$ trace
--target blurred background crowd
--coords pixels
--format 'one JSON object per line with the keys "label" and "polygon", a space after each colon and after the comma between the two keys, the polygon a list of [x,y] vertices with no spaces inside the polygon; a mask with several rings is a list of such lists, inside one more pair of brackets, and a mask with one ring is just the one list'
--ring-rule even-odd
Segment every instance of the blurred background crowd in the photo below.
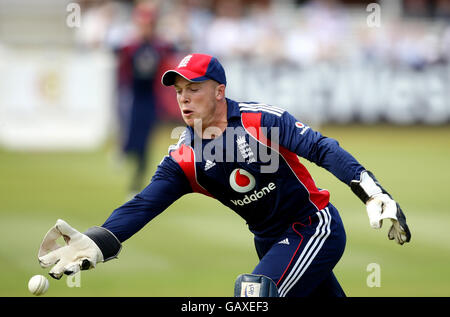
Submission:
{"label": "blurred background crowd", "polygon": [[[229,96],[242,100],[254,100],[281,106],[313,124],[331,122],[346,123],[354,121],[373,122],[386,121],[396,123],[447,123],[450,119],[450,107],[447,89],[448,75],[447,67],[450,56],[450,0],[401,0],[385,1],[353,0],[218,0],[128,1],[99,1],[85,0],[79,2],[83,12],[83,27],[77,29],[73,43],[79,48],[117,51],[151,29],[152,37],[156,37],[171,47],[176,56],[172,61],[190,52],[202,52],[217,56],[226,67],[230,79]],[[165,117],[176,120],[178,114],[172,97],[157,87]],[[166,68],[172,59],[165,53],[161,66]],[[360,85],[361,94],[355,93],[355,85]]]}
{"label": "blurred background crowd", "polygon": [[124,149],[143,148],[146,134],[160,121],[181,122],[173,91],[159,83],[162,73],[188,53],[199,52],[217,56],[225,67],[228,79],[227,96],[240,101],[258,101],[284,108],[311,125],[318,126],[324,123],[346,123],[446,124],[450,122],[450,99],[448,85],[450,73],[450,0],[148,0],[2,0],[0,4],[0,69],[5,76],[0,77],[0,115],[7,124],[0,124],[0,142],[11,147],[34,143],[29,140],[44,132],[52,137],[56,147],[64,145],[72,126],[72,139],[84,138],[84,144],[98,145],[112,129],[118,129]]}
{"label": "blurred background crowd", "polygon": [[176,65],[181,58],[191,52],[211,54],[219,58],[225,68],[228,81],[227,96],[238,101],[255,101],[280,106],[314,128],[327,123],[449,124],[450,120],[450,92],[448,88],[450,72],[450,0],[151,0],[1,0],[0,5],[0,100],[0,145],[15,149],[76,149],[97,148],[113,135],[121,151],[129,155],[137,166],[131,192],[141,188],[142,177],[145,173],[149,139],[159,122],[182,124],[173,89],[161,86],[160,79],[165,70]]}
{"label": "blurred background crowd", "polygon": [[[93,48],[103,47],[113,49],[119,47],[134,37],[140,26],[150,20],[154,23],[156,35],[175,46],[181,52],[205,52],[221,57],[239,57],[262,58],[270,61],[288,61],[300,65],[309,65],[323,60],[354,61],[358,59],[372,59],[382,62],[419,68],[450,60],[450,0],[434,0],[355,1],[325,0],[298,1],[290,0],[186,0],[164,1],[134,1],[82,0],[80,3],[84,12],[83,24],[76,36],[76,44],[82,47]],[[365,22],[372,11],[367,6],[371,3],[380,3],[379,25],[370,26]]]}
{"label": "blurred background crowd", "polygon": [[[62,218],[81,231],[102,222],[111,212],[147,184],[170,144],[175,144],[184,128],[173,88],[161,86],[161,74],[188,53],[198,52],[216,55],[224,66],[227,77],[226,96],[237,101],[256,101],[284,108],[312,128],[338,140],[341,145],[372,170],[403,207],[413,234],[413,242],[401,250],[385,238],[388,228],[369,230],[361,201],[326,170],[302,160],[320,187],[328,189],[346,224],[348,247],[338,271],[350,296],[450,296],[449,207],[450,172],[447,168],[450,153],[450,0],[0,0],[0,242],[0,271],[4,272],[0,292],[4,296],[28,296],[26,285],[30,275],[45,274],[38,266],[36,254],[43,236],[56,219]],[[83,273],[82,287],[71,288],[63,282],[51,282],[49,296],[229,296],[236,275],[253,268],[257,255],[252,253],[253,241],[241,220],[216,201],[202,195],[189,195],[180,199],[136,238],[126,242],[121,261],[112,261],[94,273]],[[368,263],[382,265],[382,287],[370,287],[366,282]]]}
{"label": "blurred background crowd", "polygon": [[[125,87],[130,85],[134,69],[140,69],[140,76],[147,76],[149,81],[141,85],[151,85],[158,97],[157,108],[161,119],[179,120],[178,111],[172,95],[159,84],[160,73],[189,52],[201,52],[217,56],[225,66],[229,80],[228,96],[240,100],[252,100],[278,105],[311,122],[317,123],[362,121],[368,123],[384,121],[406,124],[416,123],[441,124],[450,122],[449,96],[447,92],[450,54],[450,0],[187,0],[42,0],[37,2],[28,0],[2,0],[0,4],[0,68],[24,52],[51,54],[57,59],[57,52],[64,52],[74,56],[102,55],[89,69],[97,67],[100,60],[117,70],[95,81],[109,85],[107,78],[114,77],[120,87],[106,88],[105,99],[112,98],[121,103],[131,96]],[[133,58],[138,46],[145,42],[150,49],[140,55],[135,64]],[[18,61],[21,65],[31,54]],[[114,100],[101,101],[112,104]],[[3,91],[10,92],[5,85]]]}

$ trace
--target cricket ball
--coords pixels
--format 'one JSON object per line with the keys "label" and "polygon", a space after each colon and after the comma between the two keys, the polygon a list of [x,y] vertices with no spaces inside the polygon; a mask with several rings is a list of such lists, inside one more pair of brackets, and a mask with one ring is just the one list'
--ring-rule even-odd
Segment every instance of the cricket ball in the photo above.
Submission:
{"label": "cricket ball", "polygon": [[41,275],[33,275],[35,276],[31,277],[28,283],[28,288],[30,292],[34,295],[38,296],[43,294],[47,291],[49,286],[49,282],[47,278]]}

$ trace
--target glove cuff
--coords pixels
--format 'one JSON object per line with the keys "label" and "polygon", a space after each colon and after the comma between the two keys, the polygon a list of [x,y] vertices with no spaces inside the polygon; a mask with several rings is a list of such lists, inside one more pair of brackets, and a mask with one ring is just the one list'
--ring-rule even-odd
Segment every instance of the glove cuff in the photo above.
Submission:
{"label": "glove cuff", "polygon": [[352,180],[350,184],[351,189],[361,200],[365,204],[372,197],[377,194],[383,193],[387,193],[381,186],[378,182],[374,175],[369,171],[363,171],[360,175],[360,180]]}
{"label": "glove cuff", "polygon": [[116,236],[107,229],[102,227],[95,226],[88,229],[84,234],[90,238],[98,247],[102,253],[103,257],[103,262],[110,260],[117,257],[122,247],[121,243]]}

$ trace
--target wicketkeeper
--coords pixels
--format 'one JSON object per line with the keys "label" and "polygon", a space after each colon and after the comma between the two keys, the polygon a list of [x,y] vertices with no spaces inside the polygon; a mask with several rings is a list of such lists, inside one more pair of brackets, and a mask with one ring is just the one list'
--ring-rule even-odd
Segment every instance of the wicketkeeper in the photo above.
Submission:
{"label": "wicketkeeper", "polygon": [[[218,200],[243,218],[253,234],[259,262],[251,273],[239,275],[235,283],[235,296],[346,296],[332,270],[343,254],[346,241],[344,227],[336,207],[329,202],[329,191],[317,187],[308,171],[300,161],[306,159],[326,169],[347,185],[366,206],[370,227],[379,229],[386,218],[392,222],[387,237],[401,245],[410,241],[411,235],[400,206],[380,184],[373,174],[365,168],[350,154],[340,147],[336,140],[322,135],[280,108],[253,102],[237,102],[225,97],[226,79],[223,67],[215,57],[202,54],[190,54],[182,59],[178,66],[162,75],[162,84],[174,87],[182,116],[187,125],[177,144],[170,147],[168,155],[163,158],[148,186],[131,200],[114,210],[102,226],[92,227],[82,234],[60,219],[46,235],[39,251],[39,261],[42,267],[52,267],[49,274],[58,280],[61,276],[96,267],[97,263],[116,258],[124,242],[179,198],[188,193],[197,192]],[[54,240],[62,235],[68,244],[60,248]]]}

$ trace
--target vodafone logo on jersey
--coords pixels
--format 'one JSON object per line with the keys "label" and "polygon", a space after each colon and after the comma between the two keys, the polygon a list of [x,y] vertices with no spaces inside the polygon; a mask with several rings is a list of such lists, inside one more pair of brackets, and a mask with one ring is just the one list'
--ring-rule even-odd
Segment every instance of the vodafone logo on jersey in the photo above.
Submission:
{"label": "vodafone logo on jersey", "polygon": [[245,193],[252,190],[255,186],[256,182],[254,176],[250,174],[250,173],[243,169],[237,168],[230,174],[230,178],[229,179],[232,189],[240,193]]}
{"label": "vodafone logo on jersey", "polygon": [[253,175],[243,169],[237,168],[231,173],[230,178],[230,184],[233,189],[237,192],[242,193],[248,193],[242,199],[232,200],[230,201],[236,206],[244,206],[252,203],[260,199],[271,192],[276,189],[276,185],[272,182],[267,185],[259,190],[255,190],[251,192],[254,188],[256,183]]}

